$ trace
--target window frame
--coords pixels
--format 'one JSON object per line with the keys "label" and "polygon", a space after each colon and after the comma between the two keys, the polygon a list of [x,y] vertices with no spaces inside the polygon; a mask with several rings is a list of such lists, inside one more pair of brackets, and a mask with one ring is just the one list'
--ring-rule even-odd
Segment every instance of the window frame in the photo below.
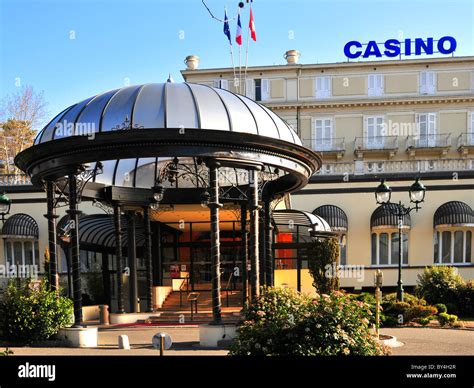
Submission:
{"label": "window frame", "polygon": [[[331,150],[333,145],[334,131],[334,121],[332,117],[328,116],[313,117],[312,134],[312,145],[313,149],[317,149],[322,151],[326,151]],[[318,120],[322,122],[321,130],[323,135],[326,130],[327,130],[325,121],[329,121],[329,127],[330,137],[323,137],[319,140],[327,140],[319,142],[317,134],[317,124]]]}
{"label": "window frame", "polygon": [[[395,263],[392,262],[392,234],[398,234],[398,228],[386,227],[384,228],[380,228],[372,229],[371,234],[371,266],[376,267],[398,267],[398,261]],[[409,259],[410,249],[409,251],[410,232],[410,228],[402,228],[402,252],[406,252],[406,258],[404,253],[402,259],[402,267],[408,267],[410,262]],[[380,261],[380,235],[385,234],[387,235],[387,252],[388,264],[381,264]],[[374,249],[373,242],[374,244],[373,238],[374,234],[376,237],[375,242],[376,240],[375,255],[376,253],[375,262],[373,255]],[[405,239],[406,234],[406,248],[404,243]]]}
{"label": "window frame", "polygon": [[[472,228],[452,227],[447,228],[438,228],[434,231],[433,244],[433,265],[448,265],[459,266],[472,265],[472,246],[473,232]],[[455,261],[455,235],[458,231],[463,233],[462,242],[462,261]],[[449,261],[443,261],[443,233],[449,233],[450,238],[449,243]],[[435,250],[436,240],[438,243],[438,251]],[[468,234],[470,234],[470,238],[468,241]],[[469,261],[467,261],[469,257]]]}
{"label": "window frame", "polygon": [[[377,74],[368,74],[367,87],[367,92],[368,96],[375,97],[383,96],[384,94],[384,75],[379,73],[375,73]],[[371,88],[371,83],[373,84]]]}
{"label": "window frame", "polygon": [[419,93],[424,95],[428,95],[435,94],[437,90],[437,75],[435,71],[427,70],[425,70],[420,72],[420,76]]}
{"label": "window frame", "polygon": [[[315,91],[315,98],[320,99],[326,99],[332,97],[332,77],[329,75],[326,75],[322,76],[316,76],[315,79],[315,85],[314,83]],[[325,87],[318,88],[318,83]]]}

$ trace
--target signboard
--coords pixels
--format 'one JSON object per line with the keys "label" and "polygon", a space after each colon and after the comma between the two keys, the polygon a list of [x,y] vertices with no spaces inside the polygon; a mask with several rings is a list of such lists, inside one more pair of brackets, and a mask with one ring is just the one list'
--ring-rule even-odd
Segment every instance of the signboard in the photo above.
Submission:
{"label": "signboard", "polygon": [[180,266],[176,264],[171,264],[169,268],[170,268],[170,277],[173,278],[180,278]]}
{"label": "signboard", "polygon": [[380,58],[384,56],[389,58],[398,57],[402,55],[407,56],[431,55],[438,53],[447,55],[453,53],[456,49],[457,43],[454,37],[449,36],[445,36],[435,41],[432,37],[424,39],[421,38],[400,40],[396,39],[389,39],[382,43],[378,43],[374,40],[365,43],[361,43],[357,41],[351,41],[345,44],[344,49],[344,54],[348,59],[369,58],[373,57]]}

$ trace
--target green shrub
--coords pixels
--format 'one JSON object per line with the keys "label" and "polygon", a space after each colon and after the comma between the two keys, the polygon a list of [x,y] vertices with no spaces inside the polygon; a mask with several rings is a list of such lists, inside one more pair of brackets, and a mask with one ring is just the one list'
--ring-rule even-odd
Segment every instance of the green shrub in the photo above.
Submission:
{"label": "green shrub", "polygon": [[71,323],[71,316],[73,312],[73,305],[70,299],[63,297],[57,298],[56,292],[49,290],[46,282],[41,281],[38,286],[32,287],[29,281],[18,287],[12,282],[10,282],[4,295],[4,298],[0,307],[1,324],[4,337],[8,340],[24,342],[28,343],[39,340],[46,340],[58,332],[60,328],[66,326]]}
{"label": "green shrub", "polygon": [[404,314],[404,321],[407,322],[413,321],[417,319],[423,318],[427,318],[433,315],[437,314],[437,310],[435,307],[431,306],[424,306],[421,305],[417,306],[413,306],[407,309]]}
{"label": "green shrub", "polygon": [[[457,291],[458,307],[458,313],[463,316],[467,316],[471,317],[474,316],[474,280],[471,280],[458,287]],[[453,313],[457,313],[454,310]]]}
{"label": "green shrub", "polygon": [[445,304],[439,303],[435,305],[436,309],[438,310],[438,314],[441,313],[445,313],[447,312],[447,308]]}
{"label": "green shrub", "polygon": [[448,325],[452,326],[457,322],[458,318],[456,315],[453,315],[445,313],[440,313],[438,316],[438,320],[441,326],[445,326]]}
{"label": "green shrub", "polygon": [[339,280],[336,273],[332,273],[328,277],[328,268],[337,269],[337,262],[339,255],[339,244],[336,238],[329,238],[327,239],[315,239],[308,248],[308,267],[313,280],[313,285],[318,293],[329,293],[339,288]]}
{"label": "green shrub", "polygon": [[396,293],[388,294],[384,297],[382,306],[386,316],[384,324],[387,326],[397,324],[399,323],[398,319],[399,315],[403,315],[403,323],[407,323],[421,318],[425,318],[437,314],[437,309],[433,306],[427,305],[427,302],[423,299],[407,293],[404,293],[404,300],[402,303],[396,299]]}
{"label": "green shrub", "polygon": [[237,336],[231,350],[230,355],[379,355],[387,353],[371,334],[370,319],[372,315],[368,305],[363,302],[355,300],[342,292],[336,291],[328,295],[323,295],[312,298],[301,294],[289,289],[269,288],[263,287],[259,298],[251,302],[244,311],[245,317],[243,324],[239,327]]}
{"label": "green shrub", "polygon": [[[372,314],[370,318],[369,319],[372,324],[375,324],[376,318],[376,299],[374,294],[363,292],[364,293],[350,295],[354,300],[362,302],[368,305],[368,307],[370,310]],[[381,307],[379,312],[381,325],[383,325],[387,317],[386,316],[383,310],[382,304],[382,300],[381,302]]]}
{"label": "green shrub", "polygon": [[423,318],[419,318],[414,321],[424,326],[428,325],[430,321],[430,317],[427,317]]}
{"label": "green shrub", "polygon": [[435,267],[425,268],[422,274],[418,274],[418,283],[415,291],[417,295],[424,298],[429,304],[444,303],[447,307],[449,302],[454,305],[458,305],[458,289],[466,283],[457,272],[456,268],[449,266],[433,266]]}

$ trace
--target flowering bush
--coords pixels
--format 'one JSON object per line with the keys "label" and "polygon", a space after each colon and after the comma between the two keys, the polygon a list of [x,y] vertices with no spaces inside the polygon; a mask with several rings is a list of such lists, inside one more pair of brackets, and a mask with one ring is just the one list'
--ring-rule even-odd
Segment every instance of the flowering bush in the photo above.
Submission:
{"label": "flowering bush", "polygon": [[387,353],[371,334],[370,323],[371,314],[369,306],[363,302],[357,301],[340,291],[335,291],[328,295],[318,295],[314,298],[300,294],[290,289],[267,288],[263,287],[259,298],[251,303],[245,310],[245,319],[238,331],[238,335],[229,355],[381,355]]}
{"label": "flowering bush", "polygon": [[47,339],[58,332],[60,328],[64,327],[71,323],[71,316],[73,312],[73,304],[70,299],[63,297],[58,298],[55,291],[48,290],[47,282],[43,281],[36,287],[32,287],[28,281],[23,285],[19,286],[15,286],[13,282],[9,284],[0,307],[0,316],[1,320],[0,325],[5,339],[29,343],[29,342]]}

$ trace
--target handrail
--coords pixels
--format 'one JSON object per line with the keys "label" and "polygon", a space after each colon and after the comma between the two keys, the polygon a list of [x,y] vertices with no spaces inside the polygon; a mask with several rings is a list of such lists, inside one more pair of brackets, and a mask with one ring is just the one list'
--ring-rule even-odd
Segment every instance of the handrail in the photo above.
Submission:
{"label": "handrail", "polygon": [[233,277],[234,273],[232,271],[229,277],[225,291],[226,293],[226,307],[229,307],[229,291],[230,283]]}
{"label": "handrail", "polygon": [[[200,295],[200,293],[198,292],[190,292],[187,297],[187,299],[190,303],[191,313],[191,321],[193,321],[194,315],[194,313],[198,314],[198,299]],[[193,305],[194,303],[194,307],[193,309]]]}
{"label": "handrail", "polygon": [[179,288],[180,296],[180,307],[182,307],[183,306],[182,301],[182,299],[183,285],[186,284],[186,293],[189,294],[189,276],[185,277],[183,282],[181,284]]}

